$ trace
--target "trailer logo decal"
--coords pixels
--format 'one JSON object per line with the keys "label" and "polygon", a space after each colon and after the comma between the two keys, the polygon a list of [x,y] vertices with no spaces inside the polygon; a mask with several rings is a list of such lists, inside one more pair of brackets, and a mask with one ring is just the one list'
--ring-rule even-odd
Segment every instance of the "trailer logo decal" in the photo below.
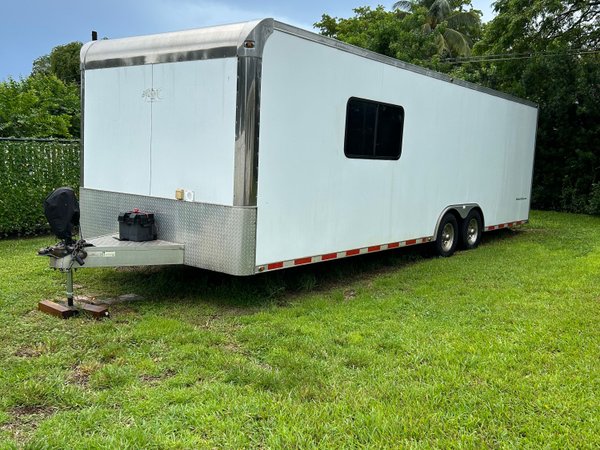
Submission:
{"label": "trailer logo decal", "polygon": [[162,100],[161,93],[161,89],[157,88],[146,88],[142,93],[142,98],[147,102],[154,102],[160,100]]}

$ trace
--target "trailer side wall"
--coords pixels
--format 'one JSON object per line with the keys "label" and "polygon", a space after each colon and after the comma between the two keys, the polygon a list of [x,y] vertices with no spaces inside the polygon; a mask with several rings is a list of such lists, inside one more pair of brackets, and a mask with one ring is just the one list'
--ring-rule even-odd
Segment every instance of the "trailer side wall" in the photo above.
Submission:
{"label": "trailer side wall", "polygon": [[[482,207],[486,226],[528,218],[537,110],[529,106],[381,63],[276,30],[267,40],[263,55],[260,115],[256,265],[433,235],[440,214],[449,204],[476,203]],[[346,107],[350,96],[403,106],[405,111],[402,153],[399,160],[348,159],[344,154]]]}

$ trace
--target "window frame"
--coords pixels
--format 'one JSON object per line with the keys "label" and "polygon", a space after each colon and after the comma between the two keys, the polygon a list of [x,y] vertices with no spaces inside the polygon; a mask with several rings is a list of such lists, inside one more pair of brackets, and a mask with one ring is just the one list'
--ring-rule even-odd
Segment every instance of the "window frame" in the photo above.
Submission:
{"label": "window frame", "polygon": [[[346,106],[345,130],[344,143],[344,155],[350,159],[359,159],[396,161],[400,159],[402,152],[404,129],[405,110],[403,106],[353,96],[348,99]],[[348,154],[349,130],[348,124],[349,120],[350,105],[352,101],[357,101],[376,105],[376,111],[372,147],[373,155],[355,154]],[[376,149],[379,121],[379,110],[380,106],[384,106],[401,109],[402,117],[400,131],[400,139],[397,156],[379,156],[375,154],[375,147]]]}

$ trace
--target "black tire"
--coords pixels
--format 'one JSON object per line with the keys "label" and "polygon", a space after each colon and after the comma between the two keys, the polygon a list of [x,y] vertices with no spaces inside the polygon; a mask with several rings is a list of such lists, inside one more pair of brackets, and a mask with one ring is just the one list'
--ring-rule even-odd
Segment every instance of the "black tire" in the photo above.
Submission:
{"label": "black tire", "polygon": [[461,225],[461,247],[466,250],[474,249],[478,246],[481,240],[483,229],[483,222],[481,214],[478,210],[471,210]]}
{"label": "black tire", "polygon": [[438,229],[435,242],[435,249],[437,254],[442,257],[448,257],[453,255],[458,245],[459,239],[459,228],[457,219],[452,213],[448,213],[443,216]]}

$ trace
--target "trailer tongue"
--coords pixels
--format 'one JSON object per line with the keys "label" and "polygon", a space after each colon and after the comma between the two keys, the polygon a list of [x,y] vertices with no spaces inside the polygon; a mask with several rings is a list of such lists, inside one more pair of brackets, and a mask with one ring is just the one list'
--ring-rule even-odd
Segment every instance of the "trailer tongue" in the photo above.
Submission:
{"label": "trailer tongue", "polygon": [[165,265],[183,265],[184,245],[162,240],[156,240],[140,242],[124,241],[119,240],[117,235],[106,235],[85,241],[92,245],[85,249],[87,256],[84,260],[84,265],[79,264],[71,254],[61,258],[50,258],[50,267],[63,271],[84,267],[88,268],[107,267],[140,266]]}
{"label": "trailer tongue", "polygon": [[[153,213],[141,212],[138,208],[130,212],[120,213],[118,219],[120,227],[118,235],[108,235],[96,237],[87,241],[81,237],[78,241],[73,240],[73,227],[80,227],[80,216],[79,203],[72,188],[62,187],[49,194],[44,203],[44,213],[53,232],[60,240],[56,245],[38,250],[38,255],[49,257],[49,266],[66,274],[66,306],[46,300],[40,302],[38,306],[41,311],[63,318],[71,317],[79,312],[73,302],[73,271],[82,267],[112,267],[184,264],[184,245],[157,239]],[[97,318],[108,317],[108,310],[105,306],[89,305],[82,305],[82,309]]]}
{"label": "trailer tongue", "polygon": [[[81,267],[88,268],[138,266],[181,265],[184,260],[184,245],[157,239],[149,241],[138,242],[118,240],[118,235],[107,235],[80,242],[85,242],[85,246],[80,250],[76,249],[65,256],[59,257],[49,254],[40,256],[50,256],[49,261],[50,267],[66,274],[66,293],[67,301],[65,305],[48,301],[41,301],[38,306],[41,311],[64,318],[70,317],[78,313],[73,300],[73,272]],[[108,308],[84,304],[80,308],[98,318],[108,316]]]}

